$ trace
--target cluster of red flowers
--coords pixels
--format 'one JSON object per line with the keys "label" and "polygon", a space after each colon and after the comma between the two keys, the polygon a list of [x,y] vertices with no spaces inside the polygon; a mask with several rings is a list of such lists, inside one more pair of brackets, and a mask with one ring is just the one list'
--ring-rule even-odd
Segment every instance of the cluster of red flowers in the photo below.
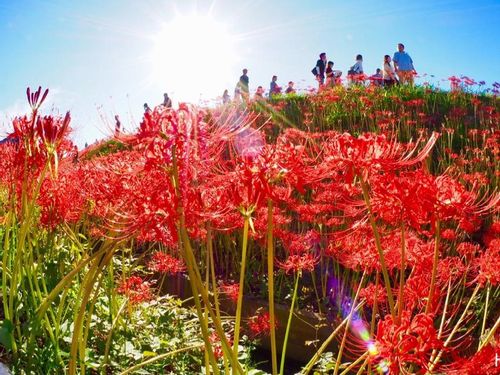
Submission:
{"label": "cluster of red flowers", "polygon": [[125,295],[131,303],[135,304],[151,300],[153,296],[149,282],[145,281],[139,276],[133,276],[121,281],[121,282],[117,289],[118,293]]}
{"label": "cluster of red flowers", "polygon": [[148,264],[148,268],[153,271],[166,274],[176,274],[185,270],[185,267],[182,260],[175,258],[170,255],[163,252],[155,252],[152,256]]}
{"label": "cluster of red flowers", "polygon": [[[261,336],[265,336],[269,334],[271,327],[271,322],[269,312],[260,312],[249,319],[248,324],[249,337],[253,338],[257,338]],[[275,327],[277,327],[277,323],[275,320]]]}
{"label": "cluster of red flowers", "polygon": [[[256,262],[263,259],[270,206],[277,266],[286,274],[314,271],[321,260],[324,272],[330,272],[329,263],[354,273],[365,272],[371,282],[359,292],[368,309],[383,304],[376,339],[379,354],[388,361],[388,366],[395,374],[412,364],[426,370],[432,352],[443,346],[434,329],[434,317],[442,311],[446,293],[459,285],[499,286],[500,280],[500,223],[498,219],[500,195],[480,185],[497,183],[500,152],[499,111],[473,96],[465,106],[457,99],[446,115],[436,117],[423,98],[379,97],[376,91],[354,88],[348,91],[324,91],[310,99],[314,112],[301,113],[305,125],[310,126],[327,107],[345,111],[359,120],[349,129],[354,135],[341,130],[309,131],[286,129],[277,134],[277,126],[261,113],[236,109],[231,111],[205,110],[182,104],[178,110],[161,107],[145,114],[138,132],[123,138],[123,151],[98,156],[87,150],[76,157],[73,146],[67,138],[71,116],[38,116],[38,109],[48,93],[27,92],[32,114],[13,120],[14,131],[0,148],[1,182],[15,202],[21,201],[22,191],[39,192],[40,224],[55,231],[59,225],[83,222],[84,236],[137,240],[141,243],[161,243],[168,251],[151,254],[148,266],[151,271],[172,274],[184,271],[184,262],[172,256],[179,244],[179,225],[183,223],[196,248],[201,248],[209,231],[228,248],[217,248],[216,269],[234,278],[233,270],[222,269],[234,257],[234,248],[240,241],[236,234],[248,218],[253,257]],[[118,291],[135,304],[152,298],[150,284],[137,275],[121,282]],[[269,330],[269,316],[265,312],[249,320],[249,329],[255,337]],[[386,314],[385,303],[392,291],[396,295],[401,323]],[[237,301],[240,285],[224,283],[219,288],[232,300]],[[461,122],[463,115],[472,111],[483,129],[472,129]],[[379,273],[387,272],[391,286],[387,289]],[[392,102],[391,110],[380,110],[383,99]],[[463,307],[464,301],[454,301],[453,312]],[[402,126],[416,141],[397,132]],[[444,125],[442,136],[427,129],[436,129]],[[366,131],[365,123],[371,123],[377,131]],[[453,142],[461,131],[465,135],[459,142]],[[459,149],[454,145],[463,141],[467,146]],[[480,351],[474,361],[486,358]],[[375,273],[380,277],[376,288],[374,281]],[[443,332],[451,331],[447,321]]]}

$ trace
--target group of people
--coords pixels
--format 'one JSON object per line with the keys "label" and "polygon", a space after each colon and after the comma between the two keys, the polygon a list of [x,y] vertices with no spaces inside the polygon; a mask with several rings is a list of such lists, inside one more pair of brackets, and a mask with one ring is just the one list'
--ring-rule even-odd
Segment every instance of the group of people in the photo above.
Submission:
{"label": "group of people", "polygon": [[[357,54],[355,63],[351,66],[347,72],[348,84],[363,84],[366,80],[370,81],[372,85],[388,87],[398,84],[408,84],[413,85],[416,73],[412,59],[406,51],[403,43],[398,43],[398,51],[394,53],[392,60],[390,55],[384,55],[382,68],[377,68],[375,74],[368,76],[365,73],[363,67],[363,55]],[[342,85],[342,71],[334,69],[334,61],[328,61],[326,53],[324,52],[320,54],[316,64],[312,71],[316,78],[320,87]],[[250,96],[249,85],[248,69],[244,68],[234,91],[234,101],[239,102],[243,100],[247,102]],[[282,93],[282,88],[277,84],[278,77],[273,74],[269,88],[269,98]],[[258,86],[254,94],[254,100],[263,100],[265,91],[263,86]],[[227,89],[223,93],[222,100],[223,104],[227,104],[231,102],[231,98]],[[290,81],[284,92],[286,94],[295,93],[294,82]]]}
{"label": "group of people", "polygon": [[[398,43],[398,51],[394,53],[392,61],[390,55],[385,55],[382,69],[378,68],[375,74],[367,78],[376,86],[384,86],[389,87],[399,83],[404,84],[409,84],[413,85],[414,77],[416,74],[412,59],[405,49],[404,43]],[[341,83],[340,78],[343,72],[333,69],[334,62],[327,60],[326,52],[320,54],[316,64],[312,71],[318,81],[320,86],[326,85],[331,86]],[[350,67],[347,73],[347,78],[350,83],[360,83],[365,81],[366,77],[363,67],[363,59],[362,55],[358,54],[354,65]],[[393,62],[394,66],[390,63]]]}
{"label": "group of people", "polygon": [[[244,68],[238,82],[236,85],[234,92],[234,101],[239,102],[243,100],[248,101],[250,95],[249,88],[249,84],[248,69]],[[278,77],[274,74],[271,79],[269,90],[269,97],[276,95],[282,94],[282,88],[277,84]],[[263,86],[258,86],[255,92],[254,97],[255,100],[263,100],[265,91]],[[286,94],[291,94],[296,92],[293,81],[289,81],[287,87],[284,92]],[[223,92],[222,100],[223,104],[227,104],[231,102],[231,98],[227,89]]]}

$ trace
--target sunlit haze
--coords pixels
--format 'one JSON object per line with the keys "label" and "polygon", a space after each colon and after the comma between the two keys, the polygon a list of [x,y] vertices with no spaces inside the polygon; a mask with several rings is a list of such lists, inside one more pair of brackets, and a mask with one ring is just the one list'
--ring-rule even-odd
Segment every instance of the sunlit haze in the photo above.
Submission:
{"label": "sunlit haze", "polygon": [[160,32],[153,36],[154,45],[151,57],[152,74],[150,79],[159,83],[168,90],[171,96],[180,100],[197,103],[202,99],[213,99],[220,95],[220,88],[232,85],[235,78],[231,75],[236,65],[238,53],[235,37],[226,25],[218,21],[208,14],[201,14],[193,13],[186,15],[176,15],[170,22],[163,24]]}

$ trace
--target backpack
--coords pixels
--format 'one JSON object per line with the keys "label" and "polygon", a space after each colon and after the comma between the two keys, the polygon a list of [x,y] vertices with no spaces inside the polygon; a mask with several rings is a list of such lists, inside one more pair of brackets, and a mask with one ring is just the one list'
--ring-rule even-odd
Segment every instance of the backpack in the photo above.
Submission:
{"label": "backpack", "polygon": [[315,76],[319,75],[318,68],[316,65],[311,71],[314,76]]}

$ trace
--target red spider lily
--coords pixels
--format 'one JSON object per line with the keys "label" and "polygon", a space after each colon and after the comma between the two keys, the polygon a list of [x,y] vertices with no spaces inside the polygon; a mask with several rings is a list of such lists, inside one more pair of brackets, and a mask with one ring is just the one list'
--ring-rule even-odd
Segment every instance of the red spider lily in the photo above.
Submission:
{"label": "red spider lily", "polygon": [[168,254],[159,251],[154,253],[151,259],[148,264],[148,268],[152,271],[167,274],[176,274],[185,270],[185,267],[182,261],[173,257]]}
{"label": "red spider lily", "polygon": [[70,117],[70,113],[67,112],[64,118],[59,118],[51,116],[38,117],[36,124],[36,130],[37,134],[45,144],[47,148],[51,150],[55,147],[64,139],[67,134],[69,130]]}
{"label": "red spider lily", "polygon": [[312,272],[317,264],[319,263],[319,257],[316,257],[312,254],[309,253],[305,254],[297,255],[299,254],[289,255],[287,259],[284,262],[276,261],[278,267],[284,269],[286,274],[307,271]]}
{"label": "red spider lily", "polygon": [[222,292],[226,294],[233,302],[237,302],[238,298],[239,290],[239,284],[237,283],[231,283],[233,284],[226,283],[222,283],[221,288]]}
{"label": "red spider lily", "polygon": [[498,375],[500,366],[497,359],[500,357],[500,337],[497,335],[492,344],[487,345],[472,356],[467,358],[455,358],[452,364],[446,366],[445,375],[475,375],[480,373],[482,375]]}
{"label": "red spider lily", "polygon": [[475,244],[468,242],[461,242],[457,247],[456,249],[458,253],[462,256],[467,257],[465,258],[470,259],[473,257],[479,252],[480,248],[479,244]]}
{"label": "red spider lily", "polygon": [[[209,337],[209,340],[212,346],[212,348],[214,355],[217,360],[221,359],[224,355],[224,353],[220,338],[217,333],[217,332],[213,331]],[[232,342],[233,342],[232,338],[226,334],[226,339],[228,340],[229,346],[232,346]]]}
{"label": "red spider lily", "polygon": [[360,299],[365,299],[367,306],[373,307],[375,303],[380,304],[384,304],[387,297],[387,293],[386,289],[383,284],[379,283],[378,285],[372,283],[361,289],[359,295]]}
{"label": "red spider lily", "polygon": [[478,282],[483,285],[489,282],[493,286],[500,284],[500,239],[493,239],[490,243],[486,251],[479,257],[478,262],[480,269],[478,277]]}
{"label": "red spider lily", "polygon": [[[269,312],[260,312],[249,319],[248,324],[249,336],[252,338],[256,338],[260,336],[265,336],[269,335],[271,327],[271,322]],[[279,325],[275,322],[275,328]]]}
{"label": "red spider lily", "polygon": [[483,235],[482,238],[484,244],[488,247],[492,240],[497,239],[495,238],[500,238],[500,221],[496,221],[491,224],[491,225]]}
{"label": "red spider lily", "polygon": [[[76,165],[72,162],[62,163],[57,179],[50,178],[45,180],[42,186],[37,202],[41,209],[41,214],[40,221],[43,226],[53,229],[57,226],[63,223],[76,223],[81,219],[84,213],[90,208],[88,204],[89,198],[85,183],[85,171],[80,165]],[[74,182],[79,180],[80,184]]]}
{"label": "red spider lily", "polygon": [[128,298],[131,303],[135,304],[151,300],[153,298],[150,286],[150,283],[145,281],[139,276],[132,276],[122,281],[117,289],[117,292],[124,295]]}
{"label": "red spider lily", "polygon": [[49,89],[46,89],[41,97],[40,96],[42,90],[43,89],[39,86],[38,90],[32,93],[29,87],[28,87],[26,92],[29,105],[34,112],[38,110],[38,109],[42,104],[46,98],[49,92]]}
{"label": "red spider lily", "polygon": [[422,149],[417,153],[418,146],[422,142],[422,138],[418,139],[413,145],[404,145],[396,141],[395,139],[391,140],[383,135],[376,135],[369,133],[363,135],[356,138],[346,132],[344,134],[335,136],[327,140],[323,146],[326,159],[325,164],[333,170],[344,169],[346,176],[346,181],[350,182],[355,175],[359,175],[366,179],[368,173],[382,170],[387,171],[399,169],[411,166],[421,162],[425,159],[431,150],[438,138],[438,133],[433,133]]}
{"label": "red spider lily", "polygon": [[454,241],[457,237],[455,230],[451,229],[446,229],[441,232],[441,238],[450,241]]}
{"label": "red spider lily", "polygon": [[418,314],[412,318],[410,312],[404,311],[402,317],[400,324],[395,324],[391,316],[387,315],[384,320],[379,321],[377,331],[375,344],[377,356],[371,356],[371,362],[376,366],[384,366],[390,369],[390,373],[399,374],[405,374],[410,373],[410,367],[413,367],[413,371],[425,371],[428,367],[429,360],[433,351],[442,348],[442,342],[438,339],[437,332],[434,327],[433,315],[427,314]]}

